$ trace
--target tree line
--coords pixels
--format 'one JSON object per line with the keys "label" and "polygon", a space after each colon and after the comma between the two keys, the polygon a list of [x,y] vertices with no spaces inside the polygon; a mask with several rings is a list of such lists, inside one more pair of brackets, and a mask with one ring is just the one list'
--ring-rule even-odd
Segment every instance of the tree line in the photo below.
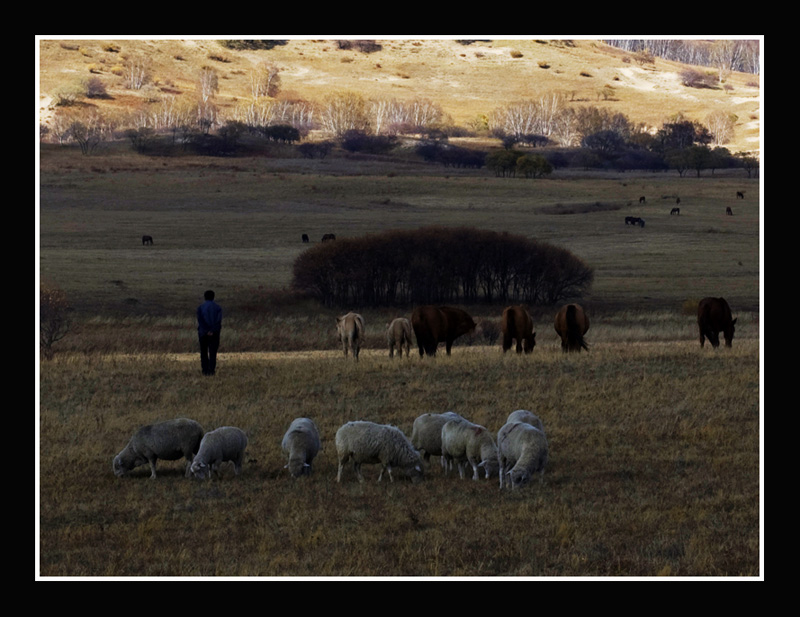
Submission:
{"label": "tree line", "polygon": [[312,246],[296,258],[293,267],[293,287],[329,306],[378,306],[433,303],[518,302],[547,305],[585,294],[593,280],[593,269],[566,249],[522,236],[466,227],[450,228],[433,226],[412,230],[396,230],[360,237],[341,239]]}

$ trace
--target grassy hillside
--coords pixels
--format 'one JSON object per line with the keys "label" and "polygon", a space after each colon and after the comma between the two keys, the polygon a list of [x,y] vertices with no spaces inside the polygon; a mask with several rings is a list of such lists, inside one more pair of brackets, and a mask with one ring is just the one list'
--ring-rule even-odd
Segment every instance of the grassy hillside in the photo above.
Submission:
{"label": "grassy hillside", "polygon": [[[334,40],[293,39],[270,50],[236,51],[224,47],[217,40],[42,40],[40,44],[40,103],[44,119],[50,114],[56,92],[79,84],[92,76],[101,79],[110,97],[90,101],[101,108],[131,109],[167,93],[191,97],[202,66],[212,66],[220,76],[217,102],[223,110],[250,96],[250,77],[253,67],[264,60],[280,67],[281,97],[321,101],[334,90],[354,90],[367,97],[426,98],[440,104],[457,125],[465,126],[503,104],[553,91],[565,92],[575,104],[589,103],[623,113],[633,121],[657,128],[677,112],[701,123],[712,111],[720,110],[737,115],[735,140],[727,146],[733,151],[757,151],[760,115],[758,76],[733,73],[726,82],[726,88],[686,88],[677,77],[684,65],[657,59],[651,64],[639,65],[626,53],[598,41],[495,40],[464,45],[454,40],[404,39],[377,41],[381,49],[370,53],[340,49]],[[147,89],[136,91],[124,88],[118,69],[128,57],[146,57],[151,78]],[[598,93],[610,85],[614,95],[607,100]]]}

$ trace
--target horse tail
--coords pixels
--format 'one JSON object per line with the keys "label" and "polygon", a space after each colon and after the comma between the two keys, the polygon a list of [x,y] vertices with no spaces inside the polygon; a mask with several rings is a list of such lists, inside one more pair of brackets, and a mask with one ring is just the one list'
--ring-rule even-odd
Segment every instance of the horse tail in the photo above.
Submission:
{"label": "horse tail", "polygon": [[578,323],[577,316],[577,309],[575,305],[570,304],[567,308],[566,317],[567,329],[570,348],[582,348],[588,351],[589,348],[583,337],[583,329],[582,325]]}

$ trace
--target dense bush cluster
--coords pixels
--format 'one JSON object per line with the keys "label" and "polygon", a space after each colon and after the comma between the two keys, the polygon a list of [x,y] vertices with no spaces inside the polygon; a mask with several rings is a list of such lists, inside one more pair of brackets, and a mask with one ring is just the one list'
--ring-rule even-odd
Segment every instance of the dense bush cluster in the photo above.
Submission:
{"label": "dense bush cluster", "polygon": [[581,296],[593,282],[593,270],[567,250],[522,236],[470,228],[427,227],[414,230],[400,230],[318,244],[301,254],[294,263],[293,287],[316,298],[327,306],[374,306],[415,303],[454,302],[525,302],[531,304],[552,304],[570,297]]}

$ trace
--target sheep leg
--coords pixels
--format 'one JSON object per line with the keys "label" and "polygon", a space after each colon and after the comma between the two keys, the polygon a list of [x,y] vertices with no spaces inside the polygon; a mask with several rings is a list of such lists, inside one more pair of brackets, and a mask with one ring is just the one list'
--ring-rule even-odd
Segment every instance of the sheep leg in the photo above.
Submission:
{"label": "sheep leg", "polygon": [[339,461],[337,477],[337,482],[341,482],[342,473],[343,469],[343,461],[341,460]]}
{"label": "sheep leg", "polygon": [[155,457],[148,459],[151,471],[151,474],[150,479],[156,479],[156,465],[157,459],[158,458]]}
{"label": "sheep leg", "polygon": [[365,481],[361,472],[361,465],[358,463],[354,463],[354,468],[358,478],[359,482],[363,483]]}

